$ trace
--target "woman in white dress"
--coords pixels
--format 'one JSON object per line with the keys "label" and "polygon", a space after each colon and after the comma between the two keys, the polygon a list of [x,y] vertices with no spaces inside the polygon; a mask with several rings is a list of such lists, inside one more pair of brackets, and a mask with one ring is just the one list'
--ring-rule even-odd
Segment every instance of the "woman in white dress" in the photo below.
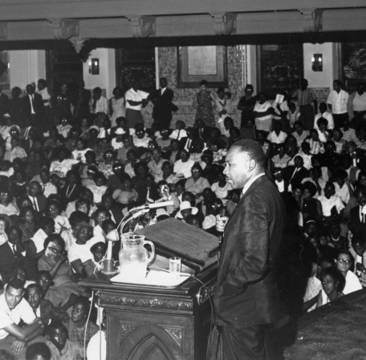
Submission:
{"label": "woman in white dress", "polygon": [[115,127],[116,125],[116,119],[120,117],[125,117],[126,112],[125,105],[125,101],[122,90],[118,87],[115,87],[113,91],[113,96],[110,100],[110,113],[111,127]]}

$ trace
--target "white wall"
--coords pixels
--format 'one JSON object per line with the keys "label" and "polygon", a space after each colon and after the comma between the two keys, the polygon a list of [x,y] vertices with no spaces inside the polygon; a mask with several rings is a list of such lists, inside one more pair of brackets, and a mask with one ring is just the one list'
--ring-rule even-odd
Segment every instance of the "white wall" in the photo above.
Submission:
{"label": "white wall", "polygon": [[[112,96],[113,89],[116,85],[115,53],[114,49],[99,48],[92,51],[91,52],[87,61],[83,63],[83,77],[85,84],[85,89],[92,89],[95,87],[99,87],[106,92],[105,93],[108,98]],[[88,63],[91,58],[99,58],[99,75],[95,75],[89,74],[89,67]]]}
{"label": "white wall", "polygon": [[9,61],[10,67],[9,71],[10,75],[10,88],[17,86],[24,90],[26,85],[33,82],[37,83],[38,79],[42,78],[46,80],[46,55],[45,50],[13,50],[9,52]]}
{"label": "white wall", "polygon": [[[303,44],[304,58],[304,77],[309,81],[309,87],[313,88],[324,87],[330,87],[334,79],[334,70],[335,53],[333,43],[314,44],[306,43]],[[312,69],[312,55],[318,53],[323,54],[323,72],[314,72]]]}

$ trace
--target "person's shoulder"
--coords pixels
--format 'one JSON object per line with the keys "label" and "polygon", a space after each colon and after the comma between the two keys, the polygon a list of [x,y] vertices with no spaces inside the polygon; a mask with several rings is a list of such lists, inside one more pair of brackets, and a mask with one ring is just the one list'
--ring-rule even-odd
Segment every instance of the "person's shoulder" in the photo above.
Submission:
{"label": "person's shoulder", "polygon": [[30,305],[26,299],[24,298],[21,299],[21,300],[16,306],[13,310],[20,314],[24,314],[27,315],[32,314],[33,311]]}
{"label": "person's shoulder", "polygon": [[5,291],[1,294],[0,295],[0,311],[3,310],[4,310],[5,300]]}
{"label": "person's shoulder", "polygon": [[359,280],[357,276],[353,271],[349,270],[346,275],[346,280],[348,281],[352,281],[354,283],[359,283]]}

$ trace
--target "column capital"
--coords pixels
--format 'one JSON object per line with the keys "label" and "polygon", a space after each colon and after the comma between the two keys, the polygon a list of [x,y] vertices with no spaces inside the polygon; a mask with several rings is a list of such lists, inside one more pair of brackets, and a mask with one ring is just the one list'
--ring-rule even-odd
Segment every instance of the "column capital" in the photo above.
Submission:
{"label": "column capital", "polygon": [[235,13],[225,12],[213,12],[209,14],[212,18],[214,31],[216,35],[228,35],[233,34],[236,30],[236,15]]}
{"label": "column capital", "polygon": [[54,18],[48,18],[47,21],[52,29],[53,31],[54,38],[59,39],[68,39],[72,37],[78,37],[79,33],[79,21],[77,20],[72,19]]}
{"label": "column capital", "polygon": [[127,17],[127,18],[130,23],[131,33],[133,37],[150,37],[155,35],[156,33],[156,20],[155,16],[144,16],[132,15]]}
{"label": "column capital", "polygon": [[303,31],[306,32],[318,32],[322,31],[322,24],[323,26],[322,20],[323,10],[319,8],[306,8],[302,9],[298,9],[303,18]]}
{"label": "column capital", "polygon": [[79,36],[72,36],[67,40],[69,40],[76,52],[77,53],[79,54],[83,47],[84,47],[85,43],[88,39],[77,37]]}

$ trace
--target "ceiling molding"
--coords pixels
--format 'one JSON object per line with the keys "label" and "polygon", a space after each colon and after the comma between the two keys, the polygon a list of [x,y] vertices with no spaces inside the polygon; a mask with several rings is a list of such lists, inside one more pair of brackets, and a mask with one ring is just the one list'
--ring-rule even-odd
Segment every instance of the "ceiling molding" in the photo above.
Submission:
{"label": "ceiling molding", "polygon": [[79,35],[79,20],[69,19],[51,18],[47,19],[47,20],[53,32],[53,35],[55,39],[69,39],[72,37],[78,37]]}
{"label": "ceiling molding", "polygon": [[8,23],[6,22],[0,22],[0,40],[7,40],[8,38]]}

